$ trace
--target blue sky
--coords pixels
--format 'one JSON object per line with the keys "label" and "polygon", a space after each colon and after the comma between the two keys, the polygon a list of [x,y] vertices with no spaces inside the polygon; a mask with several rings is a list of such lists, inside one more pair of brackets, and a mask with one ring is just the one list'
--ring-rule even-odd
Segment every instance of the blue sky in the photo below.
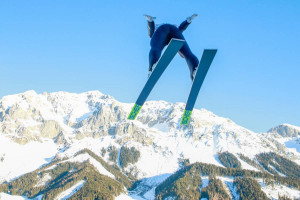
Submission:
{"label": "blue sky", "polygon": [[[14,1],[2,0],[0,4],[0,69],[1,73],[0,84],[0,97],[11,94],[20,93],[32,89],[39,93],[46,92],[66,91],[78,93],[93,90],[97,90],[110,95],[122,102],[134,102],[146,81],[148,65],[149,39],[147,32],[146,19],[141,15],[149,14],[157,17],[156,23],[166,23],[179,24],[188,16],[194,13],[199,15],[184,33],[186,39],[195,55],[200,56],[205,48],[217,48],[218,52],[209,71],[199,95],[195,107],[209,110],[220,116],[228,117],[238,124],[257,132],[266,131],[273,126],[283,123],[288,123],[300,126],[300,80],[299,76],[300,72],[300,2],[287,0],[229,1],[218,0],[214,1],[183,1],[173,0],[159,1],[155,0],[149,1],[130,0],[126,1],[91,0],[87,1],[69,0],[62,1],[58,0],[44,1],[32,0]],[[148,100],[163,100],[173,102],[186,102],[191,85],[188,68],[181,56],[177,56],[165,72],[150,95]]]}

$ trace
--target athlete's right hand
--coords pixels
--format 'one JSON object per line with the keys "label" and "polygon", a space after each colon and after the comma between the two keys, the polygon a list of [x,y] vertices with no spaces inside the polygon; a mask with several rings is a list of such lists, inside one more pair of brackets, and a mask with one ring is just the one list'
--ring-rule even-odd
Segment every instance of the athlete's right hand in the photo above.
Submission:
{"label": "athlete's right hand", "polygon": [[144,14],[144,15],[147,19],[150,23],[151,22],[157,18],[149,15]]}

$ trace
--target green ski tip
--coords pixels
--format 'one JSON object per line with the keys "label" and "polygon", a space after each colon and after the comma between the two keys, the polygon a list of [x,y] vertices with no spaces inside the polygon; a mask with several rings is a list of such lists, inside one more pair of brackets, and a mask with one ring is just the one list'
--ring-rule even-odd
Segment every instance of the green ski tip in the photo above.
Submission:
{"label": "green ski tip", "polygon": [[191,117],[192,111],[186,110],[185,109],[183,116],[182,115],[181,125],[185,125],[189,124],[190,119]]}
{"label": "green ski tip", "polygon": [[130,113],[128,117],[128,119],[133,120],[135,119],[139,112],[142,106],[137,104],[135,104]]}

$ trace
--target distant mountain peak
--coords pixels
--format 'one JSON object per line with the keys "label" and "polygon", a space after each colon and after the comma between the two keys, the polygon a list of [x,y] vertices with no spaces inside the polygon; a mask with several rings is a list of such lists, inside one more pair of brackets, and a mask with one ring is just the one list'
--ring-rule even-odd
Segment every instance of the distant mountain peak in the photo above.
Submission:
{"label": "distant mountain peak", "polygon": [[[185,105],[184,103],[172,103],[164,101],[147,101],[140,112],[136,120],[132,121],[126,119],[133,104],[123,103],[119,102],[112,97],[104,94],[98,91],[90,91],[77,94],[62,91],[58,92],[39,94],[32,90],[23,93],[7,96],[0,99],[0,129],[1,133],[23,143],[33,140],[39,140],[45,138],[52,139],[58,142],[57,138],[62,138],[62,141],[69,141],[73,139],[80,139],[88,137],[92,137],[96,138],[106,136],[122,136],[119,141],[125,142],[137,142],[140,144],[151,144],[159,141],[156,137],[168,140],[168,136],[185,140],[183,144],[208,146],[213,152],[224,151],[230,151],[235,153],[252,152],[253,155],[263,151],[273,151],[272,146],[268,147],[267,143],[263,136],[236,124],[231,120],[227,118],[221,117],[203,108],[199,109],[194,109],[189,126],[180,126],[180,121]],[[295,135],[300,133],[291,132],[293,126],[281,125],[289,128],[281,128],[288,131],[282,132],[282,135]],[[278,128],[272,130],[275,131],[280,129]]]}
{"label": "distant mountain peak", "polygon": [[300,127],[299,127],[285,123],[280,125],[279,125],[272,128],[267,132],[272,133],[277,133],[282,136],[285,137],[296,137],[300,135]]}
{"label": "distant mountain peak", "polygon": [[[74,182],[74,187],[83,180],[85,176],[75,169],[82,167],[82,172],[98,169],[94,175],[112,173],[114,177],[119,176],[118,180],[125,180],[124,185],[130,185],[127,177],[142,179],[135,190],[136,194],[143,196],[147,199],[153,199],[159,184],[174,186],[181,185],[185,188],[195,188],[196,192],[200,189],[198,183],[202,178],[203,172],[216,171],[223,171],[224,167],[234,167],[227,173],[232,173],[232,170],[241,170],[265,171],[260,163],[272,163],[272,165],[264,164],[264,169],[276,174],[278,164],[273,161],[274,153],[278,154],[278,160],[285,161],[285,157],[300,163],[300,155],[297,149],[299,145],[298,138],[284,138],[276,134],[262,133],[256,133],[236,124],[232,120],[217,115],[205,109],[194,109],[189,126],[180,126],[180,120],[185,107],[184,103],[172,103],[164,101],[147,101],[141,110],[136,120],[127,120],[128,115],[134,103],[122,103],[110,96],[97,91],[91,91],[80,93],[58,92],[38,94],[32,90],[19,94],[6,96],[0,99],[0,146],[5,148],[0,148],[0,181],[9,180],[36,169],[40,164],[51,162],[51,169],[68,165],[66,178],[82,174],[82,177]],[[298,127],[287,124],[282,124],[270,130],[285,137],[298,136],[300,132]],[[36,176],[37,171],[32,172],[37,181],[34,185],[47,182],[51,177],[55,180],[57,179],[47,171],[41,176]],[[170,179],[166,179],[175,172],[175,176],[179,175],[175,180],[186,184],[169,183]],[[163,194],[169,187],[161,187],[157,194]],[[33,165],[26,169],[14,166],[26,166],[25,163]],[[180,174],[185,167],[186,171],[183,179]],[[112,180],[106,179],[105,183],[115,182],[111,176]],[[14,191],[21,191],[18,183]],[[297,170],[296,164],[287,164]],[[282,174],[290,173],[290,170],[285,170]],[[191,182],[196,184],[192,187],[188,186]],[[234,185],[233,177],[229,185]],[[223,176],[232,176],[232,174],[223,174]],[[198,178],[194,179],[196,171]],[[186,197],[182,199],[196,199]],[[190,194],[196,194],[193,190]],[[148,198],[150,192],[152,197]],[[161,183],[166,180],[166,184]],[[124,188],[121,184],[119,188]]]}

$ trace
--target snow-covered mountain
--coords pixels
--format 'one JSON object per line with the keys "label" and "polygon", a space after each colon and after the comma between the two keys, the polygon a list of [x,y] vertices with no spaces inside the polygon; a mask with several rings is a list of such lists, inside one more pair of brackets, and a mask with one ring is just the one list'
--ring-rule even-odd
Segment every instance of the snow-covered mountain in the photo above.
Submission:
{"label": "snow-covered mountain", "polygon": [[[224,167],[217,156],[219,152],[229,152],[235,155],[244,155],[255,161],[257,155],[264,152],[274,152],[299,164],[300,160],[299,127],[286,124],[270,129],[269,133],[256,133],[238,125],[229,119],[220,117],[209,111],[204,109],[193,111],[192,118],[188,126],[180,126],[180,120],[185,106],[182,102],[174,104],[162,101],[149,101],[143,107],[135,121],[126,120],[133,105],[119,102],[109,95],[105,95],[98,91],[87,92],[79,94],[62,92],[38,94],[32,90],[27,92],[3,97],[0,101],[0,182],[15,180],[19,176],[37,169],[44,164],[50,163],[54,159],[64,159],[83,162],[89,160],[100,172],[111,177],[115,176],[102,169],[100,164],[88,157],[78,156],[77,152],[86,148],[100,156],[102,151],[115,148],[118,153],[116,164],[122,169],[123,173],[129,173],[142,183],[137,189],[148,187],[141,197],[136,194],[136,198],[152,199],[155,187],[181,167],[182,161],[187,160],[192,164],[197,162],[213,164],[220,167]],[[121,166],[120,155],[121,147],[134,148],[140,152],[139,159],[125,167]],[[262,170],[241,159],[237,156],[242,168],[257,171]],[[106,162],[113,164],[110,154],[101,155]],[[81,186],[85,182],[78,182]],[[134,194],[130,198],[134,198]]]}
{"label": "snow-covered mountain", "polygon": [[281,124],[283,125],[279,125],[270,129],[268,132],[273,133],[277,133],[284,137],[298,137],[300,134],[300,129],[299,127],[288,124]]}

